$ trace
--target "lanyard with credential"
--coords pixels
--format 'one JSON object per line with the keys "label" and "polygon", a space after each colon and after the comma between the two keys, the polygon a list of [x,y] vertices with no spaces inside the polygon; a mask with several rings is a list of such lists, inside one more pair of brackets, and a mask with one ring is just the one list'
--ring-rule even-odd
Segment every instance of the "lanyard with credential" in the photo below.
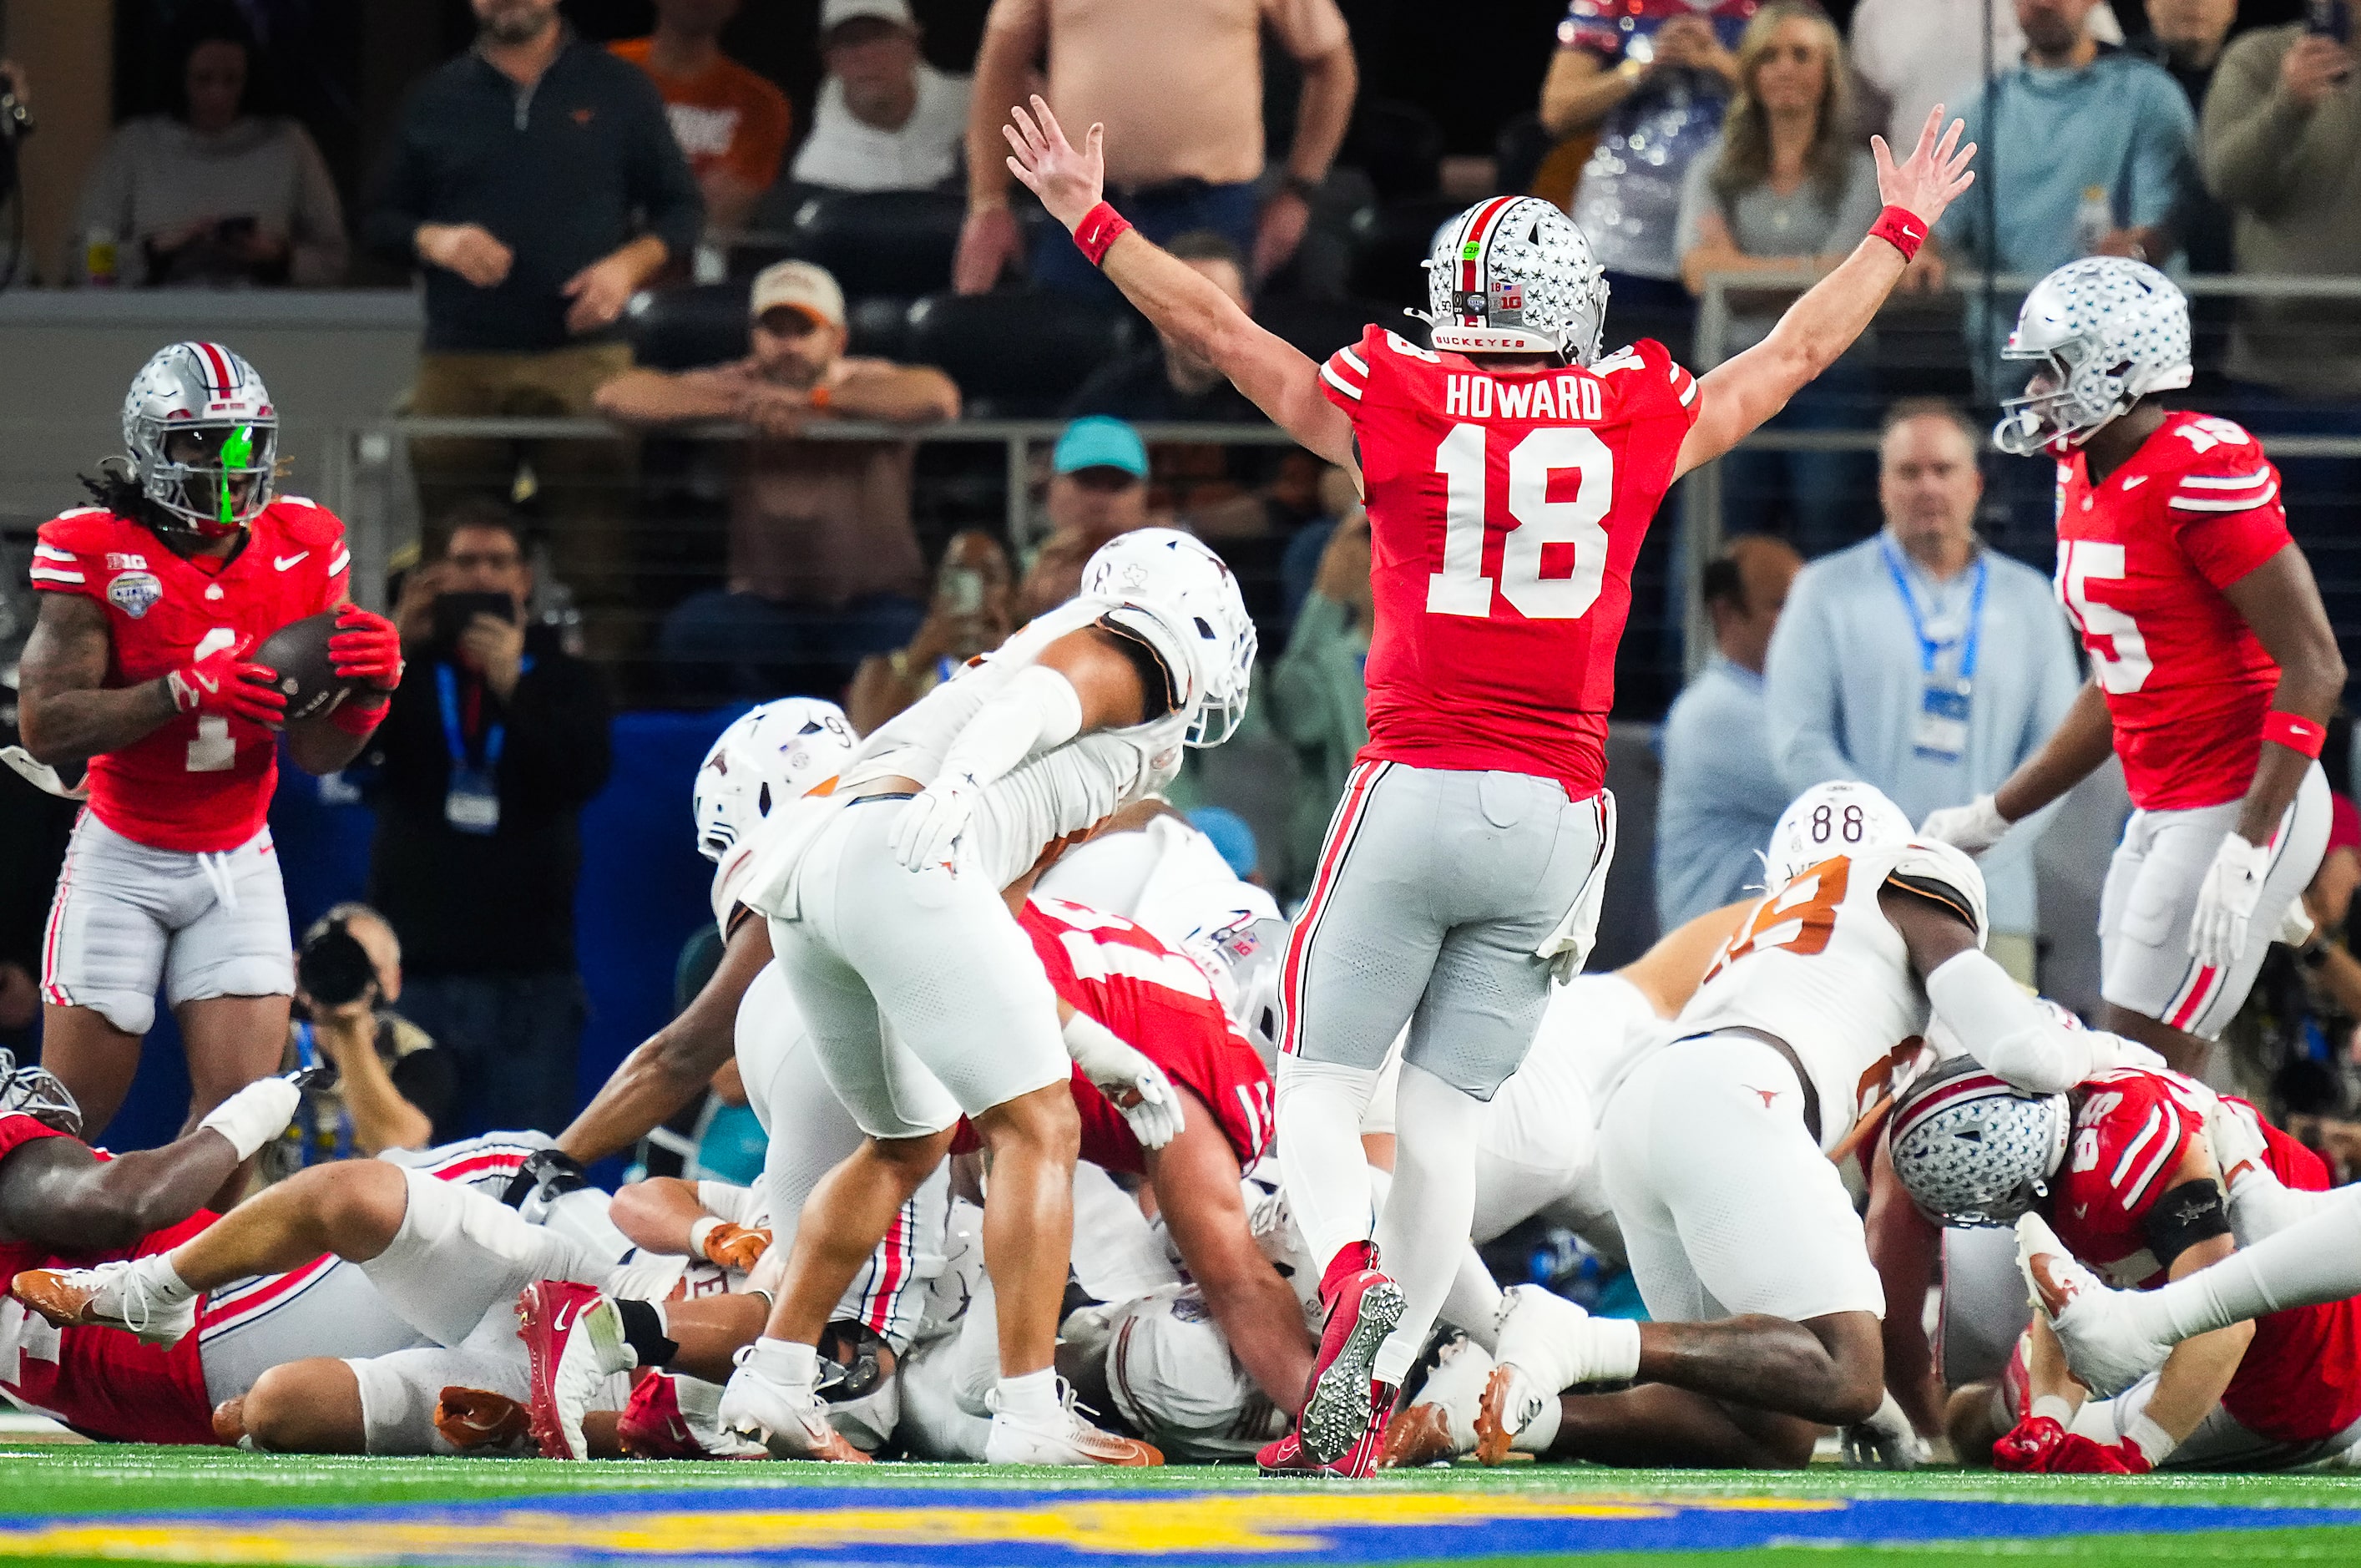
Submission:
{"label": "lanyard with credential", "polygon": [[[339,1096],[336,1109],[337,1124],[331,1146],[324,1157],[339,1161],[352,1157],[354,1151],[354,1128],[350,1111]],[[299,1022],[294,1025],[299,1068],[317,1067],[322,1059],[315,1045],[314,1025],[309,1022]],[[316,1116],[306,1113],[302,1129],[302,1164],[308,1167],[323,1157],[317,1139]]]}
{"label": "lanyard with credential", "polygon": [[[1913,630],[1919,647],[1923,676],[1932,681],[1937,659],[1948,641],[1936,641],[1927,635],[1926,619],[1900,557],[1889,539],[1882,536],[1879,541],[1884,564],[1911,619]],[[1963,690],[1972,683],[1978,658],[1982,616],[1989,578],[1989,562],[1979,556],[1956,683]]]}
{"label": "lanyard with credential", "polygon": [[[438,663],[435,668],[442,720],[452,766],[456,770],[468,768],[469,761],[460,724],[456,673],[448,663]],[[496,718],[488,723],[483,738],[483,757],[479,772],[488,776],[495,776],[504,740],[504,725]]]}

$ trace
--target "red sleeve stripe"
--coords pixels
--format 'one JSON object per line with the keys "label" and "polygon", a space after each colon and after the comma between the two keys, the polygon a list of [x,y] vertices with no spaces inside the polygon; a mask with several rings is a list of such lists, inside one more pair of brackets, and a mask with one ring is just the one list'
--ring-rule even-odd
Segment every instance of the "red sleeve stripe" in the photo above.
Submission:
{"label": "red sleeve stripe", "polygon": [[1330,361],[1322,365],[1320,373],[1323,379],[1340,392],[1355,400],[1361,400],[1364,395],[1363,389],[1350,382],[1339,375],[1334,367],[1334,361]]}
{"label": "red sleeve stripe", "polygon": [[2173,510],[2215,513],[2243,511],[2257,509],[2270,502],[2279,492],[2275,481],[2255,491],[2232,495],[2219,495],[2205,499],[2193,498],[2183,492],[2177,492],[2169,499],[2169,505]]}

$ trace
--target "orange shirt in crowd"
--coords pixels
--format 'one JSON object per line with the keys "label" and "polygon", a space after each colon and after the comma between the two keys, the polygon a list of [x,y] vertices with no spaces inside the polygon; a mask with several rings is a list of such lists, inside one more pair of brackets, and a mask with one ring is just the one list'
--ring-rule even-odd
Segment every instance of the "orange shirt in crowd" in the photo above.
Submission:
{"label": "orange shirt in crowd", "polygon": [[777,175],[792,127],[790,104],[777,87],[762,75],[725,57],[703,72],[684,76],[659,71],[651,61],[651,38],[612,42],[610,51],[646,71],[664,101],[670,124],[694,174],[701,179],[717,169],[725,169],[757,190],[769,187]]}

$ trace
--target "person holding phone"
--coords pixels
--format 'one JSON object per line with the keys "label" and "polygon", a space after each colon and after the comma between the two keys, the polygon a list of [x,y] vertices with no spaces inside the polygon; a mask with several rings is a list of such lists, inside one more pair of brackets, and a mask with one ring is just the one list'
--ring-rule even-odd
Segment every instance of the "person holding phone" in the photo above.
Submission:
{"label": "person holding phone", "polygon": [[393,928],[407,934],[403,1013],[453,1055],[459,1088],[444,1135],[532,1127],[555,1134],[575,1109],[574,1066],[586,1005],[575,956],[572,910],[580,859],[578,810],[605,783],[609,762],[609,699],[597,673],[525,614],[534,584],[516,522],[504,507],[480,500],[464,503],[442,519],[443,552],[410,574],[394,613],[409,664],[372,755],[376,769],[364,788],[378,815],[368,897]]}
{"label": "person holding phone", "polygon": [[887,653],[868,655],[857,669],[848,695],[847,714],[856,732],[865,736],[955,674],[963,663],[1001,645],[1016,626],[1014,578],[1006,551],[994,533],[971,528],[952,536],[937,572],[928,614],[908,643]]}

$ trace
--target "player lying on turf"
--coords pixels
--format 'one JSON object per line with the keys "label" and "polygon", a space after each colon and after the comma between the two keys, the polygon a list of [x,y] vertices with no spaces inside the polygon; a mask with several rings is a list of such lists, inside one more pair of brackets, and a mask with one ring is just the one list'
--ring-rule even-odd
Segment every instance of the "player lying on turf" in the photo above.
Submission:
{"label": "player lying on turf", "polygon": [[[1983,952],[1983,886],[1973,863],[1949,846],[1919,842],[1892,803],[1866,785],[1839,782],[1809,790],[1782,817],[1768,856],[1772,886],[1680,1015],[1674,1041],[1642,1058],[1615,1091],[1601,1116],[1601,1172],[1652,1323],[1594,1319],[1546,1291],[1512,1296],[1485,1398],[1478,1456],[1497,1463],[1535,1421],[1560,1423],[1553,1450],[1613,1463],[1795,1464],[1807,1461],[1817,1426],[1878,1422],[1906,1437],[1906,1424],[1884,1392],[1880,1322],[1885,1302],[1856,1213],[1829,1155],[1857,1145],[1937,1008],[1985,1065],[2025,1085],[2055,1092],[2089,1075],[2098,1037],[2059,1029]],[[1633,1380],[1647,1387],[1579,1401],[1556,1397],[1578,1384]]]}
{"label": "player lying on turf", "polygon": [[[2164,1069],[2125,1069],[2100,1074],[2061,1095],[2026,1095],[1964,1058],[1930,1071],[1902,1093],[1892,1119],[1892,1171],[1911,1200],[1927,1217],[1954,1225],[2053,1224],[2076,1261],[2136,1288],[2184,1277],[2235,1253],[2236,1244],[2223,1178],[2226,1163],[2260,1171],[2273,1187],[2324,1190],[2328,1173],[2318,1157],[2257,1117],[2251,1107]],[[2361,1438],[2361,1302],[2349,1298],[2236,1323],[2180,1342],[2158,1371],[2109,1399],[2092,1401],[2067,1372],[2055,1335],[2037,1317],[2004,1378],[1955,1390],[1947,1424],[1962,1462],[2049,1473],[2141,1473],[2155,1467],[2273,1470],[2334,1461]]]}
{"label": "player lying on turf", "polygon": [[2094,674],[2048,742],[1988,796],[1928,817],[1924,833],[1977,853],[2117,753],[2135,807],[2111,866],[2100,910],[2105,1027],[2148,1044],[2180,1069],[2195,1070],[2214,1036],[2243,1004],[2268,946],[2319,866],[2329,829],[2330,795],[2318,758],[2346,672],[2306,558],[2289,534],[2279,475],[2252,434],[2226,419],[2165,408],[2156,394],[2191,385],[2188,302],[2166,276],[2136,260],[2095,256],[2058,269],[2028,293],[2004,356],[2036,365],[2023,397],[2008,400],[1993,440],[2003,451],[2058,459],[2058,590],[2094,663]]}

